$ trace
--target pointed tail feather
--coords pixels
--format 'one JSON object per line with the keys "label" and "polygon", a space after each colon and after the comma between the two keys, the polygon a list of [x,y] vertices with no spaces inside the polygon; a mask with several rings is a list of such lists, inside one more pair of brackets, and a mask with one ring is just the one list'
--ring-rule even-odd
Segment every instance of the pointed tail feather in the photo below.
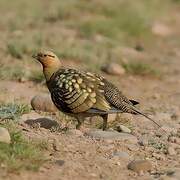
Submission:
{"label": "pointed tail feather", "polygon": [[145,114],[141,112],[134,107],[132,108],[134,112],[141,115],[145,117],[151,121],[158,126],[161,130],[164,130],[163,131],[167,136],[167,132],[163,129],[162,129],[162,126],[156,122],[156,121]]}
{"label": "pointed tail feather", "polygon": [[156,121],[145,114],[135,109],[132,110],[136,110],[134,111],[141,115],[145,117],[151,121],[155,124],[160,128],[161,128],[161,124],[160,126]]}

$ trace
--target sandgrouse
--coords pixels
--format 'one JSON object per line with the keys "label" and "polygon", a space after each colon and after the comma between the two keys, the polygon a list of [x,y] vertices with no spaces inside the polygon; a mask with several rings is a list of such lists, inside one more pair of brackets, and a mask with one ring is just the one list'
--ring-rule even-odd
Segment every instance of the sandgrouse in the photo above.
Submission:
{"label": "sandgrouse", "polygon": [[139,111],[135,106],[139,102],[132,100],[130,100],[122,94],[122,92],[114,85],[103,77],[93,73],[80,71],[81,70],[62,68],[61,63],[57,56],[53,52],[47,51],[43,51],[32,56],[36,59],[43,65],[43,71],[49,91],[50,91],[52,100],[56,107],[61,111],[76,118],[78,122],[76,128],[79,129],[85,117],[97,116],[98,115],[103,118],[103,130],[107,129],[107,124],[108,114],[115,113],[130,113],[135,115],[139,114],[144,116],[153,122],[160,127],[154,120],[150,118],[146,115]]}

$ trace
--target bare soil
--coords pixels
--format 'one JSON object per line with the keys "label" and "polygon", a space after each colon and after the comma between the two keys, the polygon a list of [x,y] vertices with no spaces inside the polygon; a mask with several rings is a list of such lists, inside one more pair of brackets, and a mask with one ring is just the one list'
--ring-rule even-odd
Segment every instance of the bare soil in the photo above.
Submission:
{"label": "bare soil", "polygon": [[[127,52],[123,49],[121,49],[125,57],[137,56],[134,58],[141,58],[143,62],[148,62],[161,71],[161,77],[155,77],[148,75],[142,76],[126,74],[121,76],[110,76],[98,71],[120,88],[129,98],[134,99],[140,102],[139,108],[144,112],[148,113],[160,124],[165,127],[168,133],[178,141],[169,140],[165,134],[161,135],[162,132],[151,122],[140,116],[134,116],[130,121],[132,128],[132,134],[137,137],[139,142],[146,136],[154,142],[148,145],[142,145],[138,143],[132,143],[121,141],[112,140],[94,139],[85,135],[92,127],[84,125],[83,131],[74,130],[73,128],[66,132],[52,132],[48,129],[41,127],[36,129],[24,122],[30,119],[47,118],[47,116],[32,111],[28,114],[23,116],[20,120],[18,127],[22,130],[25,137],[37,140],[42,139],[48,142],[48,147],[45,154],[47,161],[38,172],[27,171],[23,171],[19,173],[4,173],[0,174],[0,179],[15,180],[68,180],[85,180],[83,179],[94,180],[100,179],[107,180],[114,180],[119,179],[123,180],[132,179],[159,179],[165,177],[170,170],[174,170],[180,167],[180,76],[180,49],[178,40],[180,35],[179,29],[180,25],[180,14],[177,9],[172,15],[176,23],[169,27],[171,33],[162,33],[163,37],[158,36],[154,43],[154,47],[144,47],[144,51],[131,52],[132,48]],[[40,93],[48,92],[46,86],[41,84],[35,83],[28,81],[23,82],[2,80],[0,83],[0,102],[11,102],[17,100],[30,105],[31,98]],[[152,163],[153,169],[151,172],[146,172],[138,174],[132,171],[127,168],[128,163],[135,159],[147,159]],[[177,155],[171,155],[167,152],[157,147],[162,143],[168,147],[170,146],[175,149]],[[73,67],[82,67],[82,64],[68,59],[64,64]],[[119,152],[123,151],[129,154],[128,158],[117,157],[112,154],[117,151]],[[52,122],[52,116],[48,117]],[[61,124],[61,118],[57,122]]]}

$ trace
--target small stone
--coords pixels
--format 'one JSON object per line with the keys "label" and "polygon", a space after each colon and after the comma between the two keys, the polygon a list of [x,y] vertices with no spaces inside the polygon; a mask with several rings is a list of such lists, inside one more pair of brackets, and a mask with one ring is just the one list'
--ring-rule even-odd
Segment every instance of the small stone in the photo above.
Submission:
{"label": "small stone", "polygon": [[162,176],[162,178],[161,176],[159,180],[179,180],[173,177],[166,176]]}
{"label": "small stone", "polygon": [[174,178],[180,179],[180,168],[176,168],[174,169],[175,171],[173,175]]}
{"label": "small stone", "polygon": [[148,146],[149,142],[148,138],[145,136],[141,137],[140,136],[139,143],[142,147],[143,146]]}
{"label": "small stone", "polygon": [[40,94],[42,95],[37,95],[32,98],[31,103],[32,108],[37,111],[50,112],[56,112],[58,111],[54,104],[53,103],[49,95],[47,94]]}
{"label": "small stone", "polygon": [[153,154],[152,152],[152,156],[157,160],[160,160],[165,161],[166,159],[164,155],[160,154],[154,152]]}
{"label": "small stone", "polygon": [[165,126],[162,126],[161,130],[162,129],[168,133],[171,134],[177,134],[177,129],[175,129],[175,128],[164,125]]}
{"label": "small stone", "polygon": [[83,136],[83,132],[77,129],[72,129],[67,132],[71,135],[74,135],[80,137],[78,136]]}
{"label": "small stone", "polygon": [[60,166],[63,166],[65,162],[64,160],[56,160],[55,163]]}
{"label": "small stone", "polygon": [[127,167],[128,167],[128,169],[132,170],[138,173],[143,172],[151,171],[152,167],[152,165],[150,161],[146,160],[135,160],[131,162],[130,162]]}
{"label": "small stone", "polygon": [[133,144],[130,144],[126,147],[128,147],[128,150],[135,152],[139,150],[139,147],[138,146]]}
{"label": "small stone", "polygon": [[56,121],[49,118],[39,118],[35,119],[28,119],[25,121],[24,122],[30,126],[34,128],[39,128],[37,129],[42,128],[49,129],[53,131],[58,131],[60,128],[60,124]]}
{"label": "small stone", "polygon": [[134,119],[132,114],[128,113],[119,113],[118,115],[118,119],[122,122],[127,122],[135,120]]}
{"label": "small stone", "polygon": [[[180,168],[172,168],[174,169],[170,169],[169,172],[167,172],[165,177],[167,177],[167,180],[178,180],[180,179]],[[170,179],[168,179],[168,178],[169,178]],[[166,180],[166,179],[165,178],[165,180]]]}
{"label": "small stone", "polygon": [[160,97],[161,97],[159,93],[154,93],[152,96],[152,98],[156,99],[160,99]]}
{"label": "small stone", "polygon": [[117,151],[113,152],[113,157],[117,157],[123,159],[129,159],[130,157],[128,153],[126,152],[120,151]]}
{"label": "small stone", "polygon": [[176,155],[176,152],[174,148],[170,146],[171,147],[168,147],[167,151],[169,155]]}
{"label": "small stone", "polygon": [[113,140],[126,141],[136,144],[138,141],[136,137],[130,134],[126,133],[119,133],[116,131],[109,131],[95,130],[91,130],[87,132],[86,131],[86,135],[96,139],[108,139]]}
{"label": "small stone", "polygon": [[60,151],[61,150],[59,142],[55,139],[54,138],[52,145],[54,151]]}
{"label": "small stone", "polygon": [[131,133],[131,130],[125,126],[123,125],[118,125],[117,128],[118,131],[121,132],[127,133]]}
{"label": "small stone", "polygon": [[168,36],[172,34],[172,29],[169,29],[171,28],[167,25],[160,22],[155,22],[153,26],[152,27],[152,32],[156,35],[163,37],[164,37]]}
{"label": "small stone", "polygon": [[122,164],[118,161],[117,160],[116,165],[120,166]]}
{"label": "small stone", "polygon": [[174,136],[170,136],[168,139],[169,142],[179,144],[180,146],[180,138]]}
{"label": "small stone", "polygon": [[102,70],[108,74],[113,75],[121,75],[125,74],[125,69],[123,67],[116,63],[108,63],[110,64],[106,64],[106,65],[102,67]]}
{"label": "small stone", "polygon": [[0,127],[0,142],[1,142],[5,143],[10,144],[11,140],[10,135],[7,129],[2,127]]}
{"label": "small stone", "polygon": [[117,116],[117,114],[115,113],[113,114],[108,114],[108,122],[112,122],[116,120]]}

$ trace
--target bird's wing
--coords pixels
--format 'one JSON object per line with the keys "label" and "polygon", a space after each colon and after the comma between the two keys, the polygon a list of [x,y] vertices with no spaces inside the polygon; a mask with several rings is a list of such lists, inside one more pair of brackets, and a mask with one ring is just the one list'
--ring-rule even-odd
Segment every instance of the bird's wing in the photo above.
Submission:
{"label": "bird's wing", "polygon": [[105,79],[103,80],[104,84],[104,95],[106,99],[111,105],[112,106],[117,109],[122,111],[123,112],[131,113],[136,114],[136,112],[134,112],[132,107],[135,107],[133,106],[139,103],[133,100],[129,100],[126,96],[125,97],[122,93],[117,87]]}
{"label": "bird's wing", "polygon": [[95,109],[98,111],[109,111],[111,108],[110,104],[109,104],[104,95],[104,84],[101,77],[91,73],[87,72],[83,72],[72,69],[61,69],[52,77],[48,85],[48,87],[51,93],[52,99],[54,103],[58,108],[70,113],[76,113],[85,112],[91,109]]}

